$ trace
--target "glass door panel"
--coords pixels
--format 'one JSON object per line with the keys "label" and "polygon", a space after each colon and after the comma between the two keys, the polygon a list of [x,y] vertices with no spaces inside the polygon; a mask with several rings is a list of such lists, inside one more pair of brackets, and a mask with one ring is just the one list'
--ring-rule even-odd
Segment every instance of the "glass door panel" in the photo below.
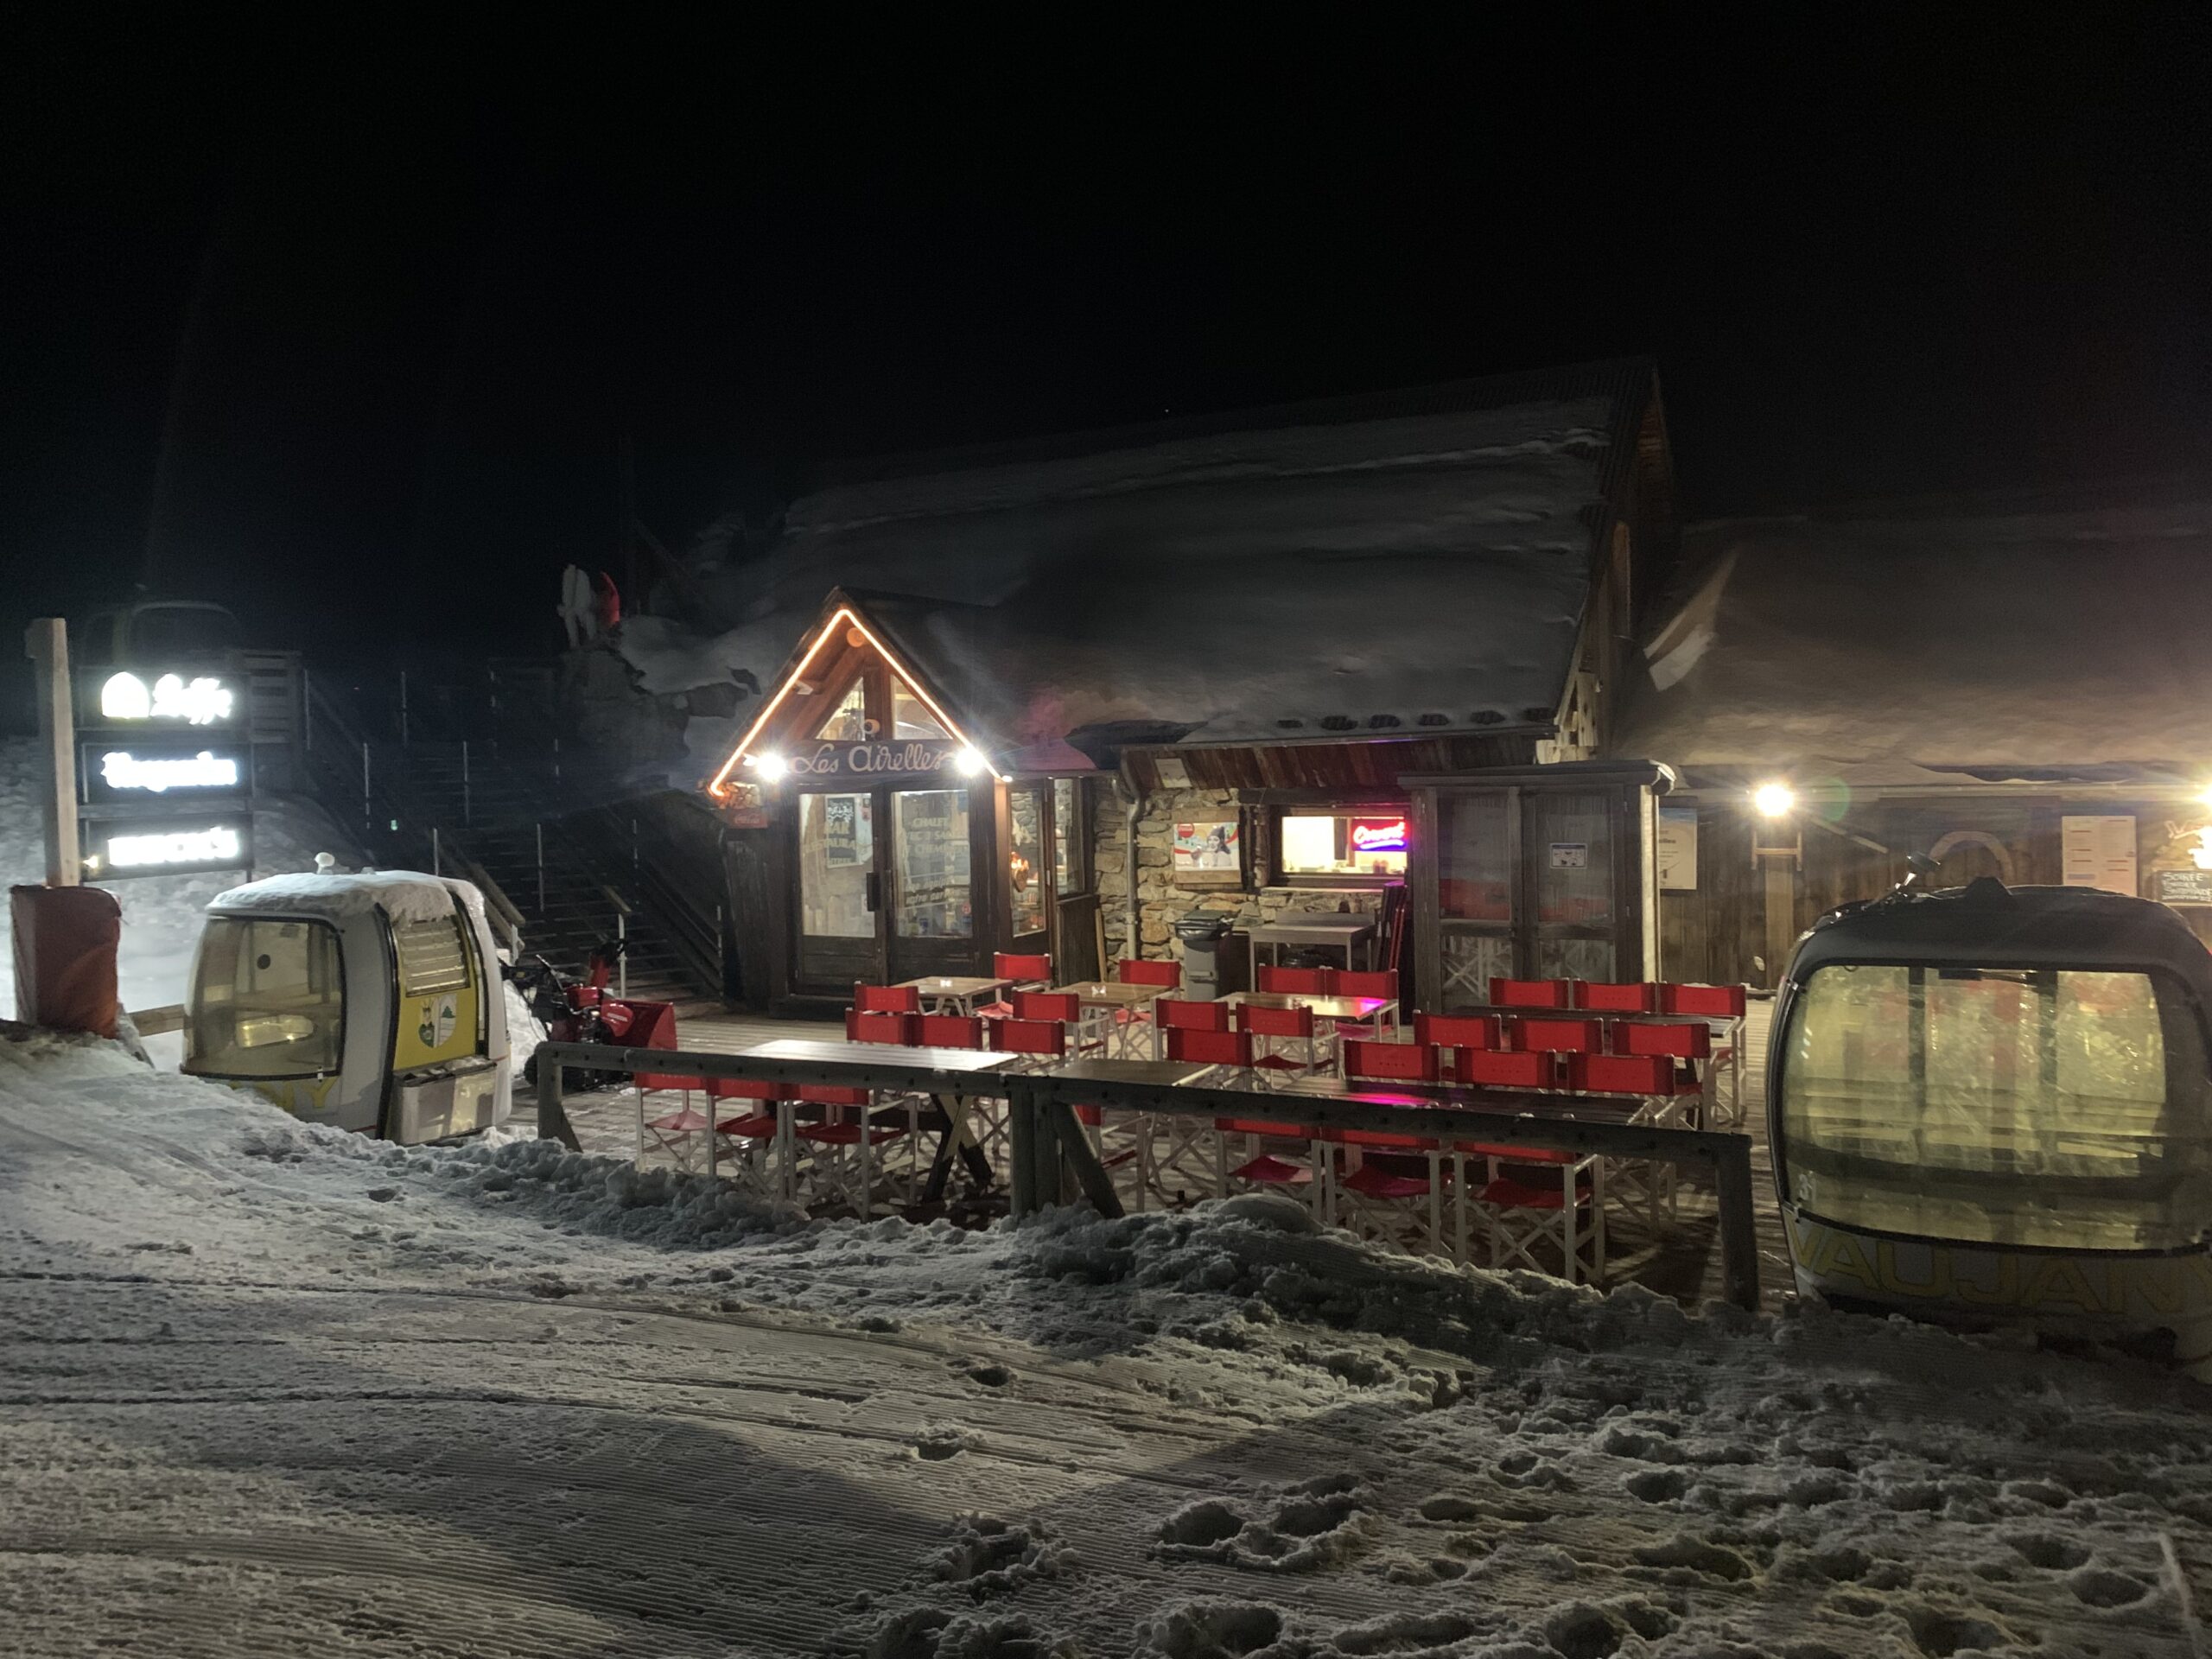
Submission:
{"label": "glass door panel", "polygon": [[902,791],[893,795],[893,936],[904,939],[966,939],[973,934],[968,792],[964,790]]}
{"label": "glass door panel", "polygon": [[1045,859],[1043,785],[1018,786],[1009,792],[1010,847],[1008,862],[1010,932],[1016,941],[1044,934],[1047,927],[1047,894]]}
{"label": "glass door panel", "polygon": [[1446,1010],[1487,1005],[1491,978],[1513,976],[1516,903],[1512,794],[1504,789],[1493,791],[1443,794],[1438,801],[1439,1007]]}
{"label": "glass door panel", "polygon": [[1610,981],[1615,977],[1617,905],[1611,804],[1608,796],[1598,792],[1531,791],[1525,795],[1523,836],[1531,898],[1531,967],[1536,977]]}
{"label": "glass door panel", "polygon": [[808,793],[799,797],[799,863],[802,935],[817,938],[874,939],[877,930],[876,918],[868,905],[869,879],[874,869],[872,797],[866,793]]}

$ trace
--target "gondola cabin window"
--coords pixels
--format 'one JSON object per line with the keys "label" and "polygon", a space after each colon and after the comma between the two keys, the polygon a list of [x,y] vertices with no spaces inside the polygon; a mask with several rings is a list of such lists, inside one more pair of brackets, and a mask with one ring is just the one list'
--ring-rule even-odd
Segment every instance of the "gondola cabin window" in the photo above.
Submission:
{"label": "gondola cabin window", "polygon": [[2129,972],[1834,964],[1815,969],[1793,1008],[1780,1092],[1780,1146],[1791,1201],[1815,1217],[1840,1224],[1936,1239],[2032,1248],[2134,1250],[2177,1249],[2198,1243],[2212,1214],[2212,1170],[2203,1039],[2191,1004],[2157,976]]}
{"label": "gondola cabin window", "polygon": [[1278,825],[1278,867],[1284,878],[1294,880],[1306,875],[1403,877],[1406,870],[1409,825],[1402,808],[1360,813],[1284,811]]}
{"label": "gondola cabin window", "polygon": [[188,1069],[211,1075],[249,1079],[303,1077],[338,1071],[342,1052],[344,1008],[338,937],[333,927],[320,922],[215,918],[207,923],[195,963],[196,1001],[185,1032]]}

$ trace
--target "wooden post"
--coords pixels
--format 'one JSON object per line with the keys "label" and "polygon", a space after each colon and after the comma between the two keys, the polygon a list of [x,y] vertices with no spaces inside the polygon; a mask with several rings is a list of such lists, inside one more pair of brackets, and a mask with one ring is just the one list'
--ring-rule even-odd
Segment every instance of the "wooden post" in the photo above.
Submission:
{"label": "wooden post", "polygon": [[1109,1177],[1070,1105],[1056,1103],[1048,1108],[1056,1128],[1056,1135],[1066,1168],[1073,1174],[1077,1186],[1103,1217],[1117,1218],[1124,1215],[1123,1208]]}
{"label": "wooden post", "polygon": [[1722,1255],[1724,1291],[1731,1301],[1750,1311],[1758,1312],[1760,1300],[1758,1255],[1755,1225],[1749,1138],[1732,1135],[1717,1147],[1713,1154]]}
{"label": "wooden post", "polygon": [[30,623],[26,638],[27,651],[34,664],[41,763],[40,808],[43,824],[47,886],[73,887],[81,881],[82,854],[78,817],[74,725],[66,624],[60,618],[41,618]]}
{"label": "wooden post", "polygon": [[540,1057],[537,1085],[537,1132],[539,1139],[559,1139],[570,1151],[581,1151],[580,1144],[563,1104],[563,1064]]}
{"label": "wooden post", "polygon": [[1770,854],[1763,856],[1766,969],[1765,980],[1769,987],[1779,985],[1796,939],[1796,861],[1786,856]]}
{"label": "wooden post", "polygon": [[1017,1080],[1007,1079],[1010,1175],[1009,1212],[1015,1217],[1036,1211],[1040,1206],[1036,1174],[1036,1117],[1030,1091]]}

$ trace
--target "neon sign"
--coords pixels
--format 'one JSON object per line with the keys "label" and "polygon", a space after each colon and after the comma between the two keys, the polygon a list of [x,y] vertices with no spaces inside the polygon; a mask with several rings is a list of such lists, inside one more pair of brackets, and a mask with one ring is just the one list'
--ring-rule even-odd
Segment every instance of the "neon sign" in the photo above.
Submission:
{"label": "neon sign", "polygon": [[240,767],[237,759],[203,749],[190,756],[137,756],[126,750],[105,753],[101,758],[99,774],[110,790],[162,793],[169,790],[234,789],[240,784]]}
{"label": "neon sign", "polygon": [[110,677],[100,688],[99,711],[105,720],[128,722],[150,720],[179,721],[197,727],[229,721],[235,706],[235,694],[219,678],[200,676],[188,681],[175,673],[161,675],[149,688],[137,674],[124,671]]}
{"label": "neon sign", "polygon": [[1408,845],[1407,821],[1402,817],[1392,819],[1354,819],[1351,826],[1351,843],[1354,853],[1404,852]]}
{"label": "neon sign", "polygon": [[238,829],[225,824],[203,829],[110,836],[105,862],[109,870],[121,872],[175,868],[183,867],[224,868],[242,862],[243,839]]}

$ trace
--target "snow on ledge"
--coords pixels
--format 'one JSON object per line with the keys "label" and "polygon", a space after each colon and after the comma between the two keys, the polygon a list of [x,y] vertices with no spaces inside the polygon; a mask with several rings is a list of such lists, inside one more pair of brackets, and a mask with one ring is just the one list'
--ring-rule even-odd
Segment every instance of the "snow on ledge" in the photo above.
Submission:
{"label": "snow on ledge", "polygon": [[211,912],[284,913],[336,920],[360,916],[379,909],[394,923],[422,922],[448,917],[464,903],[472,913],[481,915],[482,896],[469,884],[416,871],[379,871],[347,874],[302,874],[279,875],[221,892],[210,904]]}

